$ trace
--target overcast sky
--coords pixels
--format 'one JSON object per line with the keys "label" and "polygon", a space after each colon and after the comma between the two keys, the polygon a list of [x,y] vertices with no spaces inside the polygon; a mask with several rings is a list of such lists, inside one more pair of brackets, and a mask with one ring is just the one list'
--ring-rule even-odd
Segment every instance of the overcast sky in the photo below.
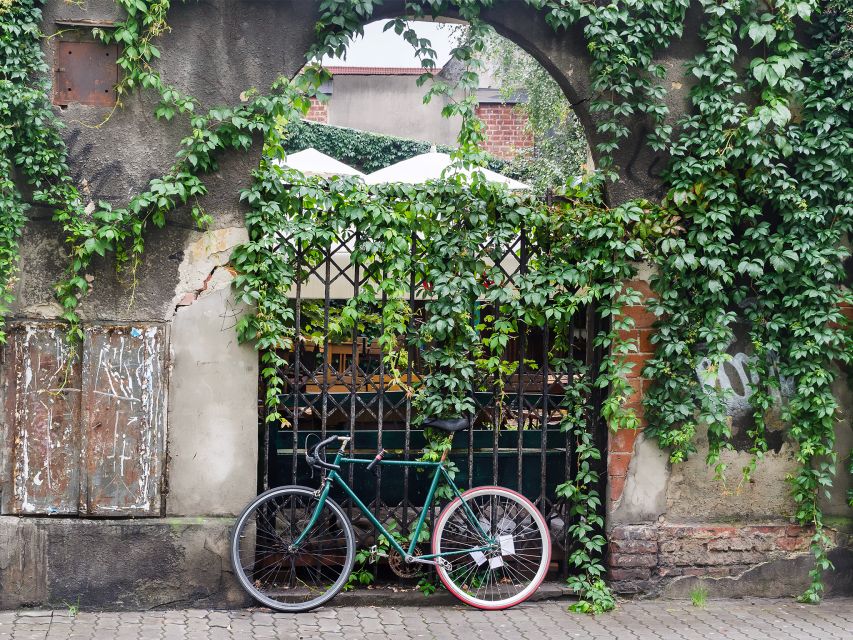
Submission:
{"label": "overcast sky", "polygon": [[[335,58],[324,58],[323,63],[328,66],[407,67],[421,67],[420,62],[414,54],[413,47],[392,29],[382,32],[387,20],[382,20],[365,26],[363,38],[356,38],[349,47],[346,60]],[[454,25],[426,22],[412,22],[419,37],[429,39],[438,55],[436,62],[439,68],[445,64],[454,45],[451,41]]]}

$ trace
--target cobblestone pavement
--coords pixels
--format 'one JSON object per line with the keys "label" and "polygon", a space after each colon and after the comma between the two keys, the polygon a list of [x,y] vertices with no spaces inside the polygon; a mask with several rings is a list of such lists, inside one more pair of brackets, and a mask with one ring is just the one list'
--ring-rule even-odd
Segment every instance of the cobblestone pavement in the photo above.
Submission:
{"label": "cobblestone pavement", "polygon": [[622,603],[617,611],[597,618],[569,613],[564,602],[549,601],[524,604],[505,612],[483,612],[461,607],[327,607],[299,615],[275,614],[265,610],[214,611],[208,610],[186,610],[127,613],[82,611],[74,617],[66,611],[36,611],[0,612],[0,640],[49,639],[88,640],[222,640],[244,638],[311,638],[360,640],[364,638],[497,640],[510,639],[544,640],[553,638],[678,639],[714,639],[749,640],[809,638],[824,639],[853,639],[853,598],[831,599],[818,606],[801,605],[789,600],[752,600],[710,601],[705,608],[696,608],[687,603],[652,601]]}

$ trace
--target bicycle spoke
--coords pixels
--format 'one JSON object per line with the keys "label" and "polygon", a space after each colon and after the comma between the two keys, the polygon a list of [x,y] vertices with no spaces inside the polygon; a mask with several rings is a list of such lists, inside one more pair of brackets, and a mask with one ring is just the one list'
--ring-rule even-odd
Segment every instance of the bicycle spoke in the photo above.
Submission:
{"label": "bicycle spoke", "polygon": [[[312,492],[299,488],[283,488],[256,504],[241,517],[234,539],[232,553],[238,574],[244,587],[265,605],[284,610],[306,610],[326,600],[342,588],[349,574],[354,554],[354,542],[349,524],[339,507],[327,500],[310,529],[306,529],[315,515],[318,503]],[[302,538],[298,546],[293,546],[294,540]]]}
{"label": "bicycle spoke", "polygon": [[[530,503],[516,495],[501,489],[484,488],[465,494],[466,509],[459,500],[448,506],[448,512],[439,516],[440,521],[436,552],[444,554],[451,563],[451,571],[439,568],[440,576],[450,590],[470,604],[486,608],[504,608],[526,599],[545,575],[550,557],[550,542],[544,520]],[[487,534],[486,540],[480,532],[480,528]],[[468,554],[460,553],[469,550]]]}

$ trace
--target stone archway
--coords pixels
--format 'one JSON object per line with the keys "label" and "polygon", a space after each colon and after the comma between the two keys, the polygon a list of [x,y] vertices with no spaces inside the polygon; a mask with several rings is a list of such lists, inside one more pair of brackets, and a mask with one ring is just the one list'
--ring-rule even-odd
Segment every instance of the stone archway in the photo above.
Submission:
{"label": "stone archway", "polygon": [[[209,0],[197,3],[174,3],[168,16],[172,30],[157,43],[163,55],[158,66],[166,82],[197,98],[204,108],[239,103],[241,92],[250,87],[267,87],[281,74],[292,76],[303,66],[305,53],[313,42],[317,3],[289,0],[273,3],[262,0]],[[69,150],[71,173],[89,198],[119,204],[141,190],[151,178],[161,175],[170,165],[185,129],[183,124],[158,121],[153,116],[155,97],[144,92],[126,97],[123,106],[103,126],[91,128],[109,113],[106,108],[72,104],[59,112]],[[190,218],[186,210],[177,212],[164,230],[152,230],[146,262],[141,267],[133,307],[130,294],[107,268],[97,275],[99,284],[84,305],[85,312],[115,319],[170,319],[179,300],[202,285],[182,282],[180,256],[192,236]],[[538,12],[521,2],[505,1],[484,12],[483,17],[500,33],[531,53],[558,82],[574,106],[592,144],[596,143],[595,118],[587,109],[590,96],[589,61],[581,28],[555,32]],[[638,119],[632,135],[614,156],[623,179],[606,189],[611,205],[638,196],[653,198],[662,194],[658,173],[666,160],[642,144],[647,127]],[[53,256],[27,251],[28,242],[62,244],[46,211],[28,228],[23,249],[25,260],[24,278],[32,285],[20,290],[18,308],[25,318],[31,308],[50,314],[52,287],[65,266]],[[260,151],[257,147],[247,154],[224,154],[219,172],[206,179],[211,192],[201,203],[213,213],[215,228],[241,228],[242,212],[237,196],[258,160]],[[700,48],[697,32],[699,11],[688,13],[687,34],[659,56],[668,76],[663,80],[673,120],[685,110],[684,63]],[[44,10],[45,31],[50,34],[74,25],[111,24],[122,16],[112,0],[91,0],[84,4],[48,1]],[[400,15],[403,0],[395,0],[381,6],[377,18]],[[45,40],[46,60],[53,60],[59,38]],[[27,279],[29,271],[40,277]],[[175,295],[163,295],[174,287]]]}
{"label": "stone archway", "polygon": [[[163,229],[151,229],[135,295],[105,260],[93,267],[94,290],[82,307],[89,324],[118,323],[135,326],[157,323],[171,330],[171,374],[169,378],[168,489],[160,516],[141,523],[0,518],[0,538],[14,542],[10,557],[18,557],[35,576],[25,593],[0,594],[0,604],[72,601],[86,586],[83,580],[102,581],[104,586],[87,605],[114,604],[118,598],[138,606],[203,599],[208,603],[239,603],[243,595],[227,582],[227,537],[233,515],[255,491],[257,444],[257,356],[251,347],[237,345],[233,326],[237,310],[229,294],[227,261],[232,247],[246,237],[238,191],[247,183],[261,151],[257,147],[251,154],[224,154],[218,172],[205,178],[211,192],[200,202],[214,218],[213,229],[203,233],[193,230],[188,210],[178,210]],[[168,17],[173,30],[162,37],[160,69],[165,81],[198,98],[204,107],[237,103],[246,87],[268,87],[278,74],[293,75],[304,65],[304,54],[313,42],[317,3],[298,0],[204,0],[192,3],[174,3]],[[88,199],[122,203],[169,167],[185,130],[184,124],[160,122],[152,116],[156,100],[146,92],[125,98],[125,104],[102,126],[93,129],[109,109],[73,104],[57,112],[65,124],[71,172]],[[520,1],[504,0],[482,15],[497,31],[531,53],[550,71],[571,101],[594,144],[595,117],[586,108],[590,97],[589,58],[581,29],[555,32],[536,11]],[[14,314],[19,320],[36,321],[58,316],[51,289],[65,268],[62,235],[44,208],[33,207],[21,246],[22,268]],[[611,205],[636,196],[656,197],[662,187],[657,175],[665,159],[641,144],[646,125],[637,119],[632,136],[615,155],[623,180],[607,189]],[[673,120],[686,111],[684,63],[702,48],[697,35],[701,12],[695,4],[688,14],[685,35],[658,57],[668,72],[663,82]],[[44,9],[44,31],[49,34],[75,26],[108,25],[123,18],[112,0],[90,0],[82,4],[48,0]],[[658,542],[642,537],[657,514],[634,509],[626,498],[620,524],[641,529],[626,531],[622,554],[641,556],[637,562],[649,562]],[[74,545],[85,534],[93,547],[113,550],[104,556],[75,555]],[[644,508],[651,502],[637,491],[649,485],[634,478],[632,498]],[[400,14],[402,0],[390,0],[376,18]],[[46,60],[52,61],[61,38],[45,39]],[[120,541],[133,535],[136,546],[129,560]],[[666,481],[668,471],[664,460],[650,472]],[[646,462],[657,453],[645,442]],[[5,568],[0,567],[0,584],[7,584]],[[0,474],[5,470],[0,450]]]}

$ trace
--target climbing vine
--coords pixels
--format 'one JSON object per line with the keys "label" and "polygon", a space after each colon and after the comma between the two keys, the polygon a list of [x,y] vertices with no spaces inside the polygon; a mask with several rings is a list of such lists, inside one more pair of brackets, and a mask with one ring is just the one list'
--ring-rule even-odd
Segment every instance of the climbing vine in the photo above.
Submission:
{"label": "climbing vine", "polygon": [[[722,479],[732,431],[725,415],[725,394],[715,382],[738,322],[746,322],[753,351],[755,421],[750,432],[752,458],[742,472],[747,479],[766,451],[766,415],[780,398],[799,466],[790,479],[798,523],[814,526],[815,567],[805,601],[819,600],[829,544],[820,504],[835,475],[833,366],[851,359],[850,333],[840,305],[850,299],[843,288],[844,240],[853,225],[852,10],[844,0],[702,0],[704,51],[690,64],[692,113],[671,126],[655,55],[682,34],[688,0],[613,0],[599,4],[575,0],[528,0],[556,30],[582,23],[590,54],[597,171],[587,191],[570,191],[556,205],[513,195],[480,180],[447,179],[424,187],[367,187],[353,180],[325,181],[286,173],[273,159],[282,158],[282,134],[306,109],[327,73],[312,65],[294,81],[279,79],[266,94],[247,90],[238,106],[204,110],[195,100],[163,82],[155,68],[157,37],[168,30],[169,0],[116,0],[127,16],[112,29],[94,29],[95,37],[121,45],[117,109],[130,92],[141,88],[158,94],[157,118],[183,118],[190,128],[170,169],[122,207],[94,201],[69,176],[59,122],[52,110],[41,47],[41,14],[36,0],[1,0],[0,15],[0,313],[7,314],[17,270],[18,244],[30,206],[47,207],[64,232],[70,257],[68,273],[57,286],[57,297],[73,336],[79,338],[79,304],[93,285],[89,272],[94,256],[112,255],[133,284],[148,226],[162,227],[177,208],[187,206],[200,229],[211,223],[199,200],[206,192],[203,176],[218,169],[217,157],[226,150],[246,150],[263,139],[266,149],[252,187],[244,192],[250,241],[234,252],[235,288],[256,310],[241,320],[237,331],[260,349],[271,408],[284,383],[277,378],[282,353],[299,340],[300,313],[287,302],[287,291],[301,280],[333,236],[357,227],[367,244],[351,258],[369,274],[366,286],[339,312],[336,331],[346,331],[380,299],[380,341],[390,376],[398,378],[406,342],[418,343],[430,375],[413,394],[421,411],[441,416],[471,411],[468,394],[479,371],[506,376],[503,349],[521,324],[547,326],[556,333],[584,306],[594,304],[606,325],[594,342],[606,354],[598,371],[587,371],[554,352],[554,364],[577,375],[576,395],[567,394],[563,427],[577,440],[578,456],[573,478],[559,489],[576,516],[571,561],[581,573],[576,586],[590,610],[610,606],[600,583],[604,547],[595,462],[601,457],[588,430],[592,389],[607,389],[602,411],[612,427],[636,427],[636,416],[623,408],[631,342],[620,338],[631,325],[617,310],[639,298],[621,283],[633,275],[632,260],[651,259],[658,265],[652,308],[658,316],[657,351],[644,373],[654,382],[644,401],[651,431],[677,464],[693,453],[700,424],[709,431],[708,462]],[[463,120],[455,161],[469,167],[483,166],[483,126],[476,118],[474,97],[485,30],[479,16],[492,0],[407,1],[407,16],[438,15],[452,9],[472,26],[470,36],[451,53],[464,64],[458,81],[450,82],[434,76],[435,53],[406,17],[388,24],[414,47],[426,71],[427,95],[447,98],[446,114]],[[608,184],[620,176],[613,154],[637,129],[645,124],[651,146],[671,152],[664,203],[632,202],[610,209],[602,205]],[[340,55],[373,14],[374,0],[322,0],[312,56]],[[517,287],[484,286],[502,282],[483,251],[485,237],[508,238],[523,225],[537,241],[540,255]],[[414,333],[406,297],[412,276],[432,286],[427,318]],[[471,322],[471,301],[486,298],[500,311],[483,332]],[[430,240],[426,261],[416,265],[409,250],[413,231]],[[809,21],[810,45],[804,48],[799,34]],[[292,242],[272,240],[284,228]]]}
{"label": "climbing vine", "polygon": [[[735,321],[747,321],[753,352],[752,372],[758,379],[753,396],[752,458],[742,472],[747,480],[767,448],[765,420],[781,395],[782,417],[797,448],[798,471],[790,477],[798,522],[815,527],[812,548],[817,560],[804,601],[819,600],[822,571],[830,567],[820,501],[835,472],[834,434],[837,406],[831,390],[834,363],[850,361],[850,334],[840,304],[845,301],[843,261],[849,254],[841,242],[851,228],[851,185],[853,125],[851,110],[850,13],[831,3],[775,2],[768,5],[702,1],[706,16],[702,32],[707,48],[690,66],[697,80],[690,94],[696,111],[680,123],[667,178],[671,186],[666,204],[685,219],[686,233],[663,240],[658,260],[655,311],[659,316],[658,351],[645,372],[655,382],[645,398],[651,428],[676,463],[695,450],[694,437],[699,423],[708,427],[708,461],[722,478],[725,468],[720,452],[730,446],[731,431],[725,412],[725,395],[715,381],[726,359]],[[796,38],[797,21],[809,20],[819,9],[813,49],[805,50]],[[742,78],[737,69],[737,51],[753,46],[758,52]],[[702,381],[697,380],[696,369],[704,372]]]}
{"label": "climbing vine", "polygon": [[[646,202],[633,202],[611,210],[591,203],[590,194],[579,190],[551,205],[530,195],[513,194],[474,175],[471,183],[461,176],[424,185],[366,185],[360,180],[309,178],[283,168],[276,160],[281,148],[273,133],[252,187],[242,193],[252,209],[247,217],[250,241],[236,249],[231,262],[239,270],[234,283],[243,301],[254,306],[237,327],[241,338],[260,347],[270,422],[288,424],[279,409],[289,357],[306,342],[319,339],[327,353],[331,334],[349,336],[365,314],[375,315],[376,302],[381,300],[379,344],[389,383],[409,389],[415,416],[449,417],[475,414],[472,392],[497,388],[495,429],[506,428],[510,413],[503,389],[507,375],[523,374],[524,361],[508,360],[507,346],[537,326],[556,336],[547,361],[549,373],[572,380],[563,401],[562,429],[575,440],[576,471],[556,492],[570,503],[571,562],[578,572],[571,582],[582,598],[580,609],[599,610],[609,599],[603,576],[604,525],[598,488],[600,452],[594,440],[595,390],[611,390],[600,411],[613,428],[636,428],[636,416],[622,407],[629,392],[625,356],[637,347],[624,336],[634,321],[618,314],[621,307],[639,303],[640,295],[621,283],[635,275],[634,260],[642,259],[657,238],[674,232],[675,225],[664,211]],[[337,245],[354,246],[348,262],[358,282],[350,300],[332,321],[327,304],[319,323],[327,329],[314,336],[305,335],[304,304],[297,306],[287,296],[326,260]],[[569,328],[590,306],[611,322],[587,339],[607,356],[596,370],[578,360]],[[509,280],[501,261],[520,234],[526,234],[530,255],[526,270]],[[412,347],[418,350],[423,367],[414,386],[399,365]],[[436,459],[451,446],[449,437],[429,433],[425,456]],[[418,283],[418,295],[425,303],[417,315],[409,301],[411,283]],[[478,324],[473,316],[476,307],[492,309]],[[514,429],[528,428],[518,414]]]}
{"label": "climbing vine", "polygon": [[[26,221],[26,214],[32,205],[24,200],[20,186],[26,183],[31,190],[31,204],[52,208],[57,219],[83,218],[84,214],[78,192],[68,174],[64,144],[59,134],[59,124],[51,109],[49,81],[44,77],[48,69],[43,59],[41,49],[41,12],[34,0],[17,0],[0,6],[0,129],[0,255],[0,309],[5,317],[13,297],[12,288],[18,269],[18,243]],[[0,340],[5,337],[0,330]]]}

